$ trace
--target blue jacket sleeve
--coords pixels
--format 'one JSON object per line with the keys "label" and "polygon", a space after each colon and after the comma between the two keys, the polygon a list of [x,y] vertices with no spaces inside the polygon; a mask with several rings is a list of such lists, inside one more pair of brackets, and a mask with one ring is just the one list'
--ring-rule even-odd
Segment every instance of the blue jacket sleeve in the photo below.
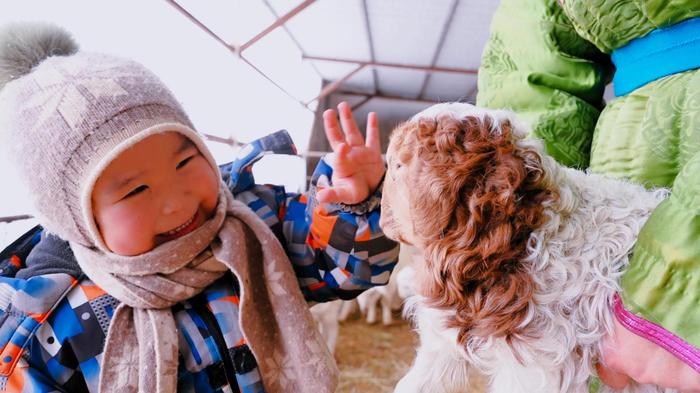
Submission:
{"label": "blue jacket sleeve", "polygon": [[386,284],[398,258],[398,244],[385,237],[379,226],[380,210],[381,187],[371,198],[365,209],[351,209],[338,205],[318,204],[314,196],[316,187],[330,184],[333,169],[322,159],[312,177],[310,190],[305,194],[289,193],[281,186],[255,184],[251,169],[253,163],[266,154],[296,154],[287,132],[281,131],[252,143],[245,148],[237,160],[221,167],[224,180],[232,191],[236,199],[245,203],[272,229],[283,245],[292,263],[302,291],[307,301],[322,302],[339,298],[346,299],[354,298],[364,290],[373,286]]}

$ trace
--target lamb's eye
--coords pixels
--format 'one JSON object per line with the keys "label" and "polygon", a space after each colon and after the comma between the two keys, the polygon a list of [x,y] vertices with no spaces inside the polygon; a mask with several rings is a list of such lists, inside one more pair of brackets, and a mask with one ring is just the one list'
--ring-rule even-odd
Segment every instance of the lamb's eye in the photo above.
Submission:
{"label": "lamb's eye", "polygon": [[394,166],[394,168],[388,171],[390,176],[392,180],[396,180],[397,175],[397,171],[401,168],[401,164],[396,163]]}

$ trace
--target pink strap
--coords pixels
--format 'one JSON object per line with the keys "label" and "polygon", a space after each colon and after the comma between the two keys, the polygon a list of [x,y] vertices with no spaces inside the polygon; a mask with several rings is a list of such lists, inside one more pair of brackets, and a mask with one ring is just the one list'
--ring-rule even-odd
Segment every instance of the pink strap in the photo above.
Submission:
{"label": "pink strap", "polygon": [[695,371],[700,372],[700,350],[667,330],[656,324],[645,319],[641,318],[625,309],[620,297],[617,293],[614,298],[614,313],[619,322],[627,329],[636,334],[662,347],[687,364],[692,367]]}

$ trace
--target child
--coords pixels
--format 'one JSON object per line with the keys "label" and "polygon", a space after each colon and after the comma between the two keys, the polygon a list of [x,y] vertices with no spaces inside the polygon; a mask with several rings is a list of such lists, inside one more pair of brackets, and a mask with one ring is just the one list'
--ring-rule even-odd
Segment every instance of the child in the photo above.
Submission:
{"label": "child", "polygon": [[254,185],[249,166],[267,152],[294,152],[286,134],[279,133],[249,145],[238,160],[221,168],[223,180],[209,151],[170,92],[153,74],[137,63],[107,55],[79,52],[66,33],[50,26],[14,26],[2,34],[0,103],[13,159],[26,179],[44,232],[38,245],[18,247],[0,279],[0,391],[133,392],[213,391],[272,392],[333,392],[336,382],[336,366],[316,330],[305,302],[352,297],[371,285],[385,284],[398,255],[398,246],[385,238],[378,227],[380,190],[384,169],[379,150],[377,118],[371,114],[366,146],[346,103],[340,106],[342,130],[332,110],[324,114],[326,132],[336,154],[332,166],[322,160],[314,176],[310,196],[286,194],[282,187]]}

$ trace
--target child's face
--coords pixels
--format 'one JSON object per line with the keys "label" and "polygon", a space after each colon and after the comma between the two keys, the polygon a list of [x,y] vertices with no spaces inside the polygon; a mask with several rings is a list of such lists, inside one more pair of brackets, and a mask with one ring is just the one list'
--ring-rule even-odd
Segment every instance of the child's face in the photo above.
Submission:
{"label": "child's face", "polygon": [[98,178],[92,192],[93,215],[105,245],[114,253],[128,256],[142,254],[165,242],[181,237],[199,227],[214,211],[218,200],[219,180],[218,175],[191,140],[176,132],[167,132],[147,137],[116,157]]}

